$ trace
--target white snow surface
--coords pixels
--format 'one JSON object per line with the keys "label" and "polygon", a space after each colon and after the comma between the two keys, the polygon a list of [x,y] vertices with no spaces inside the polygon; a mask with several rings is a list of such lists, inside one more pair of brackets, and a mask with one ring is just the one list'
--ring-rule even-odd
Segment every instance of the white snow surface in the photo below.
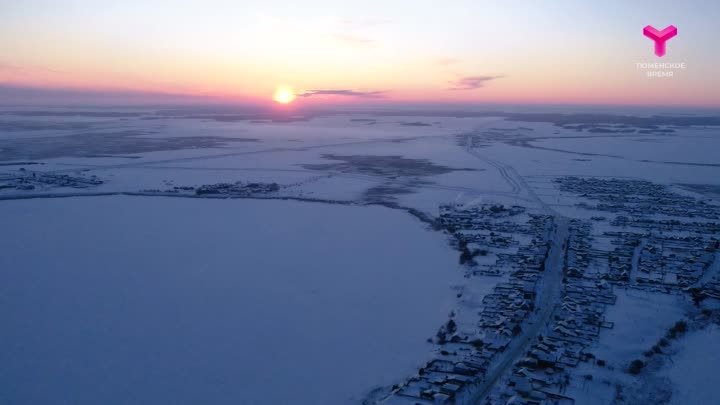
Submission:
{"label": "white snow surface", "polygon": [[[284,404],[335,405],[358,404],[371,389],[404,381],[430,358],[433,347],[426,342],[454,309],[461,328],[469,329],[483,298],[503,278],[479,277],[468,283],[445,236],[434,232],[405,212],[384,208],[262,200],[233,200],[116,196],[4,201],[15,196],[139,192],[228,182],[278,182],[283,196],[363,204],[374,197],[437,216],[439,204],[514,204],[586,220],[597,213],[576,206],[579,196],[559,191],[552,179],[564,175],[633,178],[661,183],[705,186],[683,191],[717,204],[720,169],[717,127],[679,128],[672,134],[609,134],[582,132],[539,122],[512,122],[500,117],[466,118],[371,115],[337,115],[290,122],[219,121],[183,118],[154,119],[80,116],[27,117],[8,114],[5,122],[75,123],[80,127],[0,130],[0,151],[21,151],[0,165],[0,178],[15,178],[22,170],[97,177],[106,183],[86,189],[39,187],[32,190],[0,189],[0,365],[0,404]],[[574,378],[590,373],[594,380],[572,385],[567,393],[579,404],[612,404],[616,384],[627,385],[637,380],[623,371],[631,359],[642,357],[686,311],[679,296],[616,288],[617,302],[604,313],[615,327],[601,330],[598,342],[589,350],[608,365],[580,363]],[[711,403],[717,380],[717,329],[689,334],[666,374],[673,384],[673,403]],[[371,170],[332,167],[336,156],[417,159],[459,170],[438,174],[375,173]],[[180,149],[131,147],[135,141],[217,136],[226,140],[209,147],[188,145]],[[27,165],[23,147],[52,145],[50,156]],[[85,154],[87,136],[109,135],[106,152]],[[473,149],[462,142],[461,134],[475,136]],[[377,196],[367,192],[385,187],[392,190]]]}
{"label": "white snow surface", "polygon": [[0,262],[0,318],[4,323],[0,339],[0,404],[223,404],[278,405],[286,404],[337,405],[358,403],[372,387],[392,384],[413,372],[429,358],[432,347],[426,341],[447,318],[455,299],[450,285],[461,277],[456,255],[442,234],[430,231],[420,221],[402,212],[381,207],[344,206],[288,201],[218,200],[136,197],[83,197],[2,202],[3,222]]}
{"label": "white snow surface", "polygon": [[684,338],[682,347],[678,353],[674,355],[672,363],[664,372],[673,382],[673,394],[671,398],[671,405],[702,404],[712,404],[717,402],[718,398],[717,390],[720,385],[720,376],[717,372],[717,366],[720,362],[720,327],[713,324],[706,328],[698,331],[691,332]]}

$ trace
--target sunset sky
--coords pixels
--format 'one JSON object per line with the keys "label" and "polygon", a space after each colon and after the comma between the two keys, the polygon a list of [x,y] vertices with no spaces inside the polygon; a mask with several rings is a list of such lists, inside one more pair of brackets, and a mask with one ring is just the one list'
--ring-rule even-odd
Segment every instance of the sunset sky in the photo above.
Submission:
{"label": "sunset sky", "polygon": [[[0,87],[7,89],[52,89],[55,95],[105,93],[161,93],[204,97],[220,101],[269,101],[279,86],[286,86],[299,96],[293,103],[358,103],[419,102],[676,105],[720,107],[720,5],[717,0],[675,1],[492,1],[470,0],[426,1],[370,0],[347,2],[326,0],[198,1],[0,0]],[[649,24],[661,29],[673,23],[680,33],[667,43],[667,55],[660,59],[653,54],[653,43],[642,35],[642,28]],[[671,78],[650,78],[634,64],[653,61],[687,63]]]}

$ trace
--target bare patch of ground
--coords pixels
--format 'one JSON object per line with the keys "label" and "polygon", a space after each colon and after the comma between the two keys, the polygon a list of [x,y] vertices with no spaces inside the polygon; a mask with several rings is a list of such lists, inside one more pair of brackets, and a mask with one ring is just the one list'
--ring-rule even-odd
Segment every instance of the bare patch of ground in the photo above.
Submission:
{"label": "bare patch of ground", "polygon": [[387,155],[383,156],[373,155],[345,155],[323,154],[322,157],[329,160],[338,161],[333,163],[309,164],[300,165],[304,168],[311,170],[334,171],[345,173],[351,173],[385,177],[420,177],[444,174],[456,171],[469,171],[477,169],[465,168],[453,168],[436,164],[426,159],[420,159],[408,158],[398,155]]}

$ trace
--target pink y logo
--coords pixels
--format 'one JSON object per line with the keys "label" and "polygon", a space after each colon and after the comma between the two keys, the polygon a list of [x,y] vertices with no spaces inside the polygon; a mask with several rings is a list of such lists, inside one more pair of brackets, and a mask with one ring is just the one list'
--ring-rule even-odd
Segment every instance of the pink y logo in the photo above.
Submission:
{"label": "pink y logo", "polygon": [[656,56],[661,57],[665,55],[666,51],[666,41],[667,41],[677,35],[677,29],[675,26],[671,25],[660,31],[649,25],[643,28],[643,35],[654,41],[655,45],[654,50]]}

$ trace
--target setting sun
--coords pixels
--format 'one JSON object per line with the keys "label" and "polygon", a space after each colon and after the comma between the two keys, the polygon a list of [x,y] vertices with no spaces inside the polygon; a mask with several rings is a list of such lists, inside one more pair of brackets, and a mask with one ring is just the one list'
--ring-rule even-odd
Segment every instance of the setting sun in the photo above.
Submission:
{"label": "setting sun", "polygon": [[293,101],[296,97],[296,96],[292,88],[285,86],[279,86],[275,91],[273,95],[273,101],[283,104],[287,104]]}

